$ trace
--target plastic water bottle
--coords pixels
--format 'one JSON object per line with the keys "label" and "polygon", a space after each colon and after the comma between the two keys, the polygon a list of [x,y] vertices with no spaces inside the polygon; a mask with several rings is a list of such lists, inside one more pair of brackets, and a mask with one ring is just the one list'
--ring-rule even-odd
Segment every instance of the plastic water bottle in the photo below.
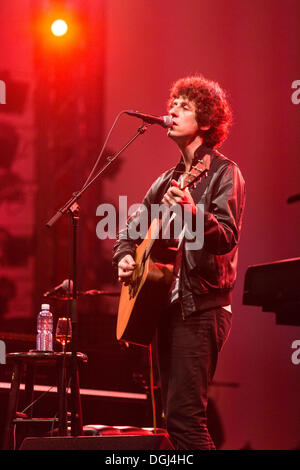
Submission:
{"label": "plastic water bottle", "polygon": [[38,315],[37,320],[37,334],[36,349],[39,351],[53,351],[53,316],[50,310],[50,304],[42,304],[41,309]]}

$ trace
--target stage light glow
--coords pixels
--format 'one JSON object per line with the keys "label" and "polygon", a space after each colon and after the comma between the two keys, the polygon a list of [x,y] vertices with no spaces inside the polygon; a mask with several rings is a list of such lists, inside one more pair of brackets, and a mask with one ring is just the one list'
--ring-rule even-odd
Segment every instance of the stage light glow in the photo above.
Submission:
{"label": "stage light glow", "polygon": [[68,29],[68,25],[67,24],[64,20],[60,19],[57,19],[52,23],[51,28],[52,33],[56,36],[61,36],[65,35]]}

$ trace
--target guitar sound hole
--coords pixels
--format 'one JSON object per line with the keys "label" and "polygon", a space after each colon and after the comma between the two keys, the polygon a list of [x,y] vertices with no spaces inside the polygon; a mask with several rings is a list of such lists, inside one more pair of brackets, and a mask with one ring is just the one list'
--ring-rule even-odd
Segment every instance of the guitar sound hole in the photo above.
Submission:
{"label": "guitar sound hole", "polygon": [[129,286],[129,295],[130,299],[136,296],[142,279],[144,273],[145,263],[147,257],[145,253],[139,267],[138,275],[132,280]]}

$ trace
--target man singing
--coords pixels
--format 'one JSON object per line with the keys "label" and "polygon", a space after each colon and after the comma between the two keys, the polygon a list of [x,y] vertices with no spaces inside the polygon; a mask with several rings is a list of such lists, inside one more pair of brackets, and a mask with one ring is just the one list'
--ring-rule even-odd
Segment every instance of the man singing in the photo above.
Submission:
{"label": "man singing", "polygon": [[[171,244],[176,245],[176,254],[174,262],[173,281],[170,287],[166,306],[157,328],[157,343],[162,395],[167,430],[176,449],[216,449],[207,427],[207,405],[208,387],[214,375],[219,353],[229,334],[232,319],[231,302],[232,291],[236,277],[238,247],[245,201],[245,183],[238,166],[216,150],[226,139],[231,121],[231,111],[224,92],[218,84],[199,75],[180,79],[174,83],[170,91],[168,112],[173,120],[167,135],[179,146],[180,160],[177,166],[165,172],[152,184],[143,201],[143,207],[150,209],[151,205],[162,203],[170,207],[179,205],[196,216],[200,210],[203,219],[204,241],[200,246],[189,244],[184,230],[181,238],[172,241],[160,240],[162,249],[168,250]],[[120,232],[114,248],[113,264],[118,267],[118,277],[120,282],[128,284],[135,268],[135,252],[138,241],[129,238],[130,224],[137,224],[141,213],[137,212],[136,216],[129,219],[126,229]],[[197,164],[207,168],[207,176],[191,188],[182,190],[185,175]]]}

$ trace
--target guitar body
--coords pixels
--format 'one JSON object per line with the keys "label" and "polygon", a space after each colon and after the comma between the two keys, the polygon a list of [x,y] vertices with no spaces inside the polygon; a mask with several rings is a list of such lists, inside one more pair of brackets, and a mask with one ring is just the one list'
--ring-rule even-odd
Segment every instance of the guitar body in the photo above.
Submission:
{"label": "guitar body", "polygon": [[167,299],[167,295],[172,279],[173,266],[159,263],[152,259],[148,253],[149,247],[154,243],[151,239],[151,233],[156,230],[157,220],[154,219],[146,237],[141,244],[137,247],[135,261],[137,266],[132,275],[131,283],[127,286],[123,285],[120,298],[117,323],[117,330],[116,335],[118,340],[145,346],[150,344],[154,336],[159,316],[165,305]]}
{"label": "guitar body", "polygon": [[[119,305],[116,336],[117,340],[140,345],[146,346],[150,344],[153,338],[160,314],[165,308],[173,275],[173,265],[156,262],[150,255],[154,242],[164,224],[161,219],[154,219],[143,242],[137,247],[135,260],[136,266],[131,278],[130,284],[122,287]],[[183,190],[194,184],[208,171],[210,164],[210,155],[208,154],[196,164],[185,176],[181,189]]]}

